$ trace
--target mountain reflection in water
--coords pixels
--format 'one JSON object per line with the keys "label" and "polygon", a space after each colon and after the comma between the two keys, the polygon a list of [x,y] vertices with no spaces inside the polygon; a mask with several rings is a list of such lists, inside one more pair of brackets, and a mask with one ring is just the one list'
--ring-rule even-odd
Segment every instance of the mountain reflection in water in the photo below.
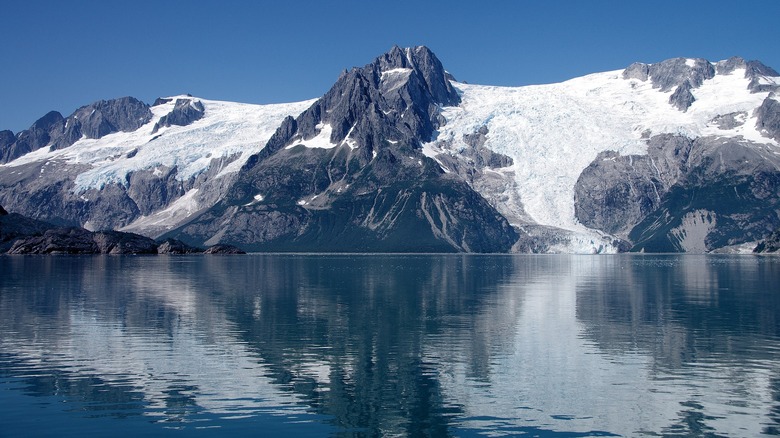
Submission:
{"label": "mountain reflection in water", "polygon": [[508,435],[571,436],[659,434],[749,436],[780,433],[780,296],[780,262],[774,258],[721,256],[637,256],[313,255],[252,255],[243,257],[0,257],[0,425],[4,430],[56,435],[121,428],[129,434],[174,428],[195,433],[215,428],[237,434],[295,435]]}

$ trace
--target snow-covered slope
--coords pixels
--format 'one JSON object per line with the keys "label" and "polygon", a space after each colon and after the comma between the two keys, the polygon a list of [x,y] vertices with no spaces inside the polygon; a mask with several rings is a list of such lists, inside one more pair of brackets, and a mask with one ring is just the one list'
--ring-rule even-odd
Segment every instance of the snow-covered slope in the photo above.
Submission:
{"label": "snow-covered slope", "polygon": [[[261,150],[285,117],[297,115],[311,105],[313,101],[280,104],[256,105],[200,99],[192,96],[175,96],[159,100],[160,104],[151,107],[152,116],[148,123],[131,132],[118,132],[96,139],[82,138],[64,149],[41,148],[0,166],[0,176],[4,175],[4,186],[19,183],[29,188],[40,186],[42,190],[32,189],[13,198],[7,193],[3,203],[34,217],[47,218],[44,212],[19,207],[26,198],[66,180],[65,188],[58,196],[73,210],[80,209],[83,213],[72,213],[69,219],[88,229],[111,227],[155,237],[189,219],[199,211],[214,204],[249,156]],[[165,126],[162,122],[174,112],[177,103],[202,108],[202,117],[186,124]],[[119,217],[108,220],[104,219],[104,209],[121,210]],[[155,198],[152,204],[149,197]]]}
{"label": "snow-covered slope", "polygon": [[[456,157],[470,147],[464,139],[484,126],[488,129],[484,147],[512,158],[514,164],[510,167],[493,170],[514,181],[516,190],[508,190],[504,197],[510,199],[495,206],[509,217],[506,205],[520,204],[533,222],[575,232],[576,238],[567,246],[555,249],[568,252],[596,251],[603,244],[599,233],[585,228],[575,219],[574,202],[574,187],[581,172],[603,151],[612,150],[624,155],[646,153],[646,138],[663,133],[681,134],[691,138],[706,136],[741,136],[750,141],[778,146],[777,142],[761,135],[757,129],[754,111],[767,97],[769,92],[750,93],[745,69],[737,69],[729,74],[719,74],[692,91],[696,99],[686,112],[680,111],[669,103],[673,90],[663,92],[651,82],[624,78],[622,70],[594,74],[557,84],[509,88],[456,83],[462,99],[462,105],[443,109],[443,114],[447,121],[433,141],[425,145],[425,154],[442,162],[441,153]],[[740,124],[730,129],[722,129],[714,120],[719,116],[736,113]],[[770,84],[780,84],[780,78],[761,78]],[[486,197],[495,198],[497,194],[485,193]],[[608,251],[615,248],[601,248]]]}
{"label": "snow-covered slope", "polygon": [[[37,161],[60,160],[68,164],[84,164],[90,167],[75,178],[76,190],[98,189],[110,183],[124,183],[128,174],[136,171],[153,169],[161,167],[178,168],[178,178],[185,180],[206,170],[213,159],[240,156],[221,172],[226,173],[237,171],[247,158],[261,149],[287,115],[297,115],[314,102],[310,101],[282,104],[257,105],[199,99],[188,96],[173,96],[169,102],[152,107],[153,119],[136,131],[114,133],[99,139],[83,138],[68,148],[51,151],[47,148],[43,148],[12,161],[3,167],[14,167]],[[171,112],[177,99],[187,99],[201,102],[205,108],[205,117],[186,126],[168,126],[153,132],[155,126],[161,118]]]}

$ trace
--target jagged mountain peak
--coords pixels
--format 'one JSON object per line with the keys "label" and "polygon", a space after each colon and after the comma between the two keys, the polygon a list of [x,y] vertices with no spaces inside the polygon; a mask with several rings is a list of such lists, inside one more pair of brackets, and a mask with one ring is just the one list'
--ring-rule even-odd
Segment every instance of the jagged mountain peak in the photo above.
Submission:
{"label": "jagged mountain peak", "polygon": [[441,63],[431,50],[424,46],[405,48],[395,46],[363,67],[356,67],[343,73],[328,92],[294,120],[283,123],[265,149],[247,163],[249,167],[283,147],[299,145],[317,148],[329,148],[348,145],[352,150],[357,149],[363,165],[369,162],[377,151],[390,143],[418,149],[423,141],[427,141],[442,121],[439,115],[439,106],[457,105],[460,99]]}

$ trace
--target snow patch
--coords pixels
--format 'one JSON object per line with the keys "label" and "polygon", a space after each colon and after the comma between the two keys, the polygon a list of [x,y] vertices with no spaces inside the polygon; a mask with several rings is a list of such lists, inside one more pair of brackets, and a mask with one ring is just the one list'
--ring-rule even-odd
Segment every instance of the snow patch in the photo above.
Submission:
{"label": "snow patch", "polygon": [[298,139],[284,149],[289,149],[301,145],[308,148],[330,149],[338,146],[339,145],[331,142],[332,128],[330,124],[319,123],[316,127],[319,133],[310,139]]}
{"label": "snow patch", "polygon": [[384,71],[383,71],[381,75],[383,80],[388,77],[397,76],[405,76],[411,74],[413,70],[410,68],[394,68],[396,69],[392,69]]}

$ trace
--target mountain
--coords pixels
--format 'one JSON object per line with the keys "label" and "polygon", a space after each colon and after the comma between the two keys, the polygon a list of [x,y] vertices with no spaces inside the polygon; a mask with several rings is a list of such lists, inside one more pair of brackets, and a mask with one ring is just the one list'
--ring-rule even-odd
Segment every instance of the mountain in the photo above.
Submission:
{"label": "mountain", "polygon": [[442,171],[439,165],[422,154],[422,141],[429,139],[442,123],[441,107],[457,105],[460,99],[438,60],[427,48],[405,49],[396,47],[369,65],[345,72],[327,93],[296,118],[288,117],[261,151],[249,158],[223,200],[192,222],[169,234],[184,241],[209,243],[226,242],[254,250],[308,251],[347,251],[504,252],[509,250],[516,239],[514,231],[506,220],[467,183]]}
{"label": "mountain", "polygon": [[159,99],[150,106],[131,98],[103,101],[81,108],[66,118],[52,111],[23,132],[0,131],[0,203],[15,212],[59,225],[138,232],[153,238],[170,237],[198,246],[226,244],[257,251],[540,252],[690,251],[703,252],[762,240],[780,225],[780,76],[762,63],[735,58],[713,63],[703,59],[676,58],[653,64],[635,63],[622,70],[590,75],[557,84],[520,87],[496,87],[457,83],[428,48],[393,48],[367,65],[344,72],[326,94],[317,100],[277,105],[251,105],[207,100],[185,95]]}

